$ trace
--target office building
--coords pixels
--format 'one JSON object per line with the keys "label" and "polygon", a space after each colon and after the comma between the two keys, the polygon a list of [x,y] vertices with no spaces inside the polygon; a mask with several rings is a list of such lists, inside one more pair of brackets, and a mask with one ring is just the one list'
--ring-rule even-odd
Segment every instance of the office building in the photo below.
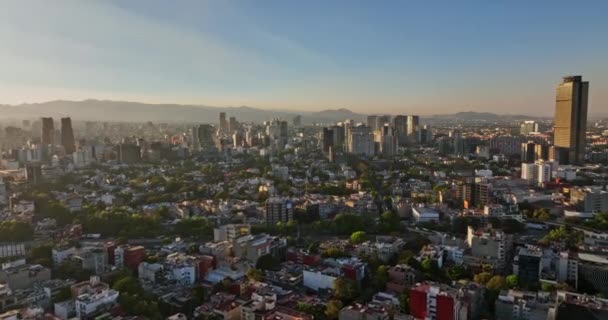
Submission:
{"label": "office building", "polygon": [[419,116],[415,115],[408,115],[407,118],[407,125],[408,143],[412,144],[416,144],[420,143],[420,135],[419,120]]}
{"label": "office building", "polygon": [[483,259],[483,263],[488,264],[499,270],[504,270],[507,261],[510,254],[513,240],[511,235],[506,234],[500,230],[495,230],[490,228],[477,230],[470,226],[467,226],[467,233],[466,244],[471,250],[471,256]]}
{"label": "office building", "polygon": [[538,288],[540,283],[540,278],[542,266],[542,253],[539,248],[530,246],[531,247],[525,247],[519,248],[519,250],[513,261],[513,274],[517,275],[521,284],[522,284],[528,288],[533,289]]}
{"label": "office building", "polygon": [[[2,207],[8,204],[8,195],[6,185],[2,177],[0,177],[0,207]],[[2,251],[0,246],[0,257],[2,257],[1,251]]]}
{"label": "office building", "polygon": [[74,134],[71,121],[71,118],[67,117],[65,118],[61,118],[61,143],[64,148],[66,154],[72,154],[75,150],[75,141]]}
{"label": "office building", "polygon": [[334,140],[333,143],[333,148],[332,148],[334,152],[339,152],[344,151],[344,147],[346,138],[346,132],[345,127],[343,124],[340,124],[332,126]]}
{"label": "office building", "polygon": [[535,184],[541,186],[545,183],[550,181],[553,177],[553,167],[555,163],[550,161],[537,161],[533,163],[521,163],[521,179],[526,180],[531,184]]}
{"label": "office building", "polygon": [[[215,129],[212,125],[206,124],[202,124],[198,126],[197,132],[198,140],[200,147],[204,149],[213,148],[215,147]],[[226,122],[226,129],[228,129],[227,124]]]}
{"label": "office building", "polygon": [[573,252],[564,251],[559,253],[556,264],[556,280],[560,282],[564,282],[570,284],[574,289],[578,288],[578,257],[577,253]]}
{"label": "office building", "polygon": [[402,147],[406,145],[407,145],[407,116],[402,115],[398,115],[393,118],[393,125],[397,139],[398,146]]}
{"label": "office building", "polygon": [[322,149],[325,154],[328,154],[330,149],[334,146],[334,130],[331,128],[323,128],[322,135]]}
{"label": "office building", "polygon": [[140,146],[132,143],[120,143],[117,147],[117,158],[120,163],[129,164],[139,162],[141,159],[141,151]]}
{"label": "office building", "polygon": [[554,125],[554,146],[568,148],[567,164],[581,165],[584,161],[586,142],[586,134],[587,108],[589,83],[582,80],[582,76],[568,76],[563,78],[563,82],[557,86],[556,95],[556,107]]}
{"label": "office building", "polygon": [[236,119],[236,117],[232,116],[229,119],[229,131],[232,132],[233,132],[238,129],[238,123]]}
{"label": "office building", "polygon": [[534,151],[534,160],[536,161],[540,161],[545,160],[543,161],[549,160],[549,146],[544,144],[535,144]]}
{"label": "office building", "polygon": [[43,145],[53,145],[54,143],[54,125],[53,118],[49,117],[43,117],[42,120],[42,135],[41,140]]}
{"label": "office building", "polygon": [[380,129],[386,125],[388,124],[390,127],[391,117],[390,115],[378,115],[376,119],[376,121],[375,130]]}
{"label": "office building", "polygon": [[265,218],[267,225],[271,226],[275,225],[279,222],[286,223],[293,219],[293,203],[289,199],[277,197],[271,197],[267,199],[265,206]]}
{"label": "office building", "polygon": [[419,133],[420,139],[420,143],[425,145],[428,144],[432,143],[433,137],[431,126],[427,124],[424,124],[420,130],[420,135]]}
{"label": "office building", "polygon": [[42,167],[40,163],[38,162],[28,162],[27,164],[26,162],[25,174],[27,182],[35,184],[41,182],[43,178],[42,173]]}
{"label": "office building", "polygon": [[220,130],[224,131],[227,130],[228,130],[228,123],[226,117],[226,113],[224,112],[220,112],[219,116],[219,120]]}
{"label": "office building", "polygon": [[372,132],[368,126],[360,125],[358,126],[350,127],[348,131],[347,146],[347,151],[352,154],[355,154],[369,156],[373,156],[375,152],[375,144],[373,140]]}
{"label": "office building", "polygon": [[535,149],[536,145],[533,141],[529,141],[529,142],[522,143],[521,148],[521,162],[524,163],[533,163],[535,160]]}
{"label": "office building", "polygon": [[369,130],[373,131],[377,129],[377,122],[378,116],[376,115],[368,115],[367,118],[367,126],[371,129]]}
{"label": "office building", "polygon": [[484,206],[491,203],[492,191],[492,184],[485,179],[481,181],[477,181],[474,185],[474,190],[475,194],[474,199],[474,206],[479,207]]}
{"label": "office building", "polygon": [[389,156],[395,154],[396,150],[396,138],[393,132],[393,128],[389,125],[384,125],[377,129],[374,133],[374,141],[376,145],[375,148],[376,154],[380,154]]}
{"label": "office building", "polygon": [[523,135],[529,135],[534,132],[539,132],[539,124],[535,121],[531,120],[527,120],[522,123],[520,127],[520,134]]}
{"label": "office building", "polygon": [[265,122],[266,130],[266,134],[268,138],[270,146],[275,150],[280,151],[284,149],[288,142],[288,122],[283,120],[275,119],[271,121]]}
{"label": "office building", "polygon": [[600,187],[575,187],[570,190],[570,204],[576,207],[576,209],[583,212],[592,213],[597,213],[601,212],[608,211],[608,191]]}

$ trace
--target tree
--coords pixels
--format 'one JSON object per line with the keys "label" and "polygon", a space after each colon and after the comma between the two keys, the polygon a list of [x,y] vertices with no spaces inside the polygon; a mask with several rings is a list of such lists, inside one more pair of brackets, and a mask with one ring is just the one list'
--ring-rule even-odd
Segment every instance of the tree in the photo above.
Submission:
{"label": "tree", "polygon": [[508,276],[507,276],[505,281],[506,281],[507,286],[510,288],[515,288],[518,286],[519,280],[518,276],[513,274]]}
{"label": "tree", "polygon": [[404,248],[406,250],[410,250],[413,252],[418,252],[425,246],[431,243],[431,241],[427,238],[423,236],[416,234],[413,238],[408,240],[405,245]]}
{"label": "tree", "polygon": [[492,278],[492,274],[491,274],[487,272],[482,272],[477,274],[476,274],[473,279],[474,281],[480,284],[484,284],[484,285]]}
{"label": "tree", "polygon": [[313,305],[306,303],[301,302],[296,305],[296,310],[311,315],[313,315],[314,319],[324,319],[326,315],[325,313],[326,311],[326,307],[321,304],[317,304]]}
{"label": "tree", "polygon": [[115,290],[119,292],[133,295],[143,295],[143,289],[137,279],[131,276],[128,276],[123,278],[116,281],[112,287]]}
{"label": "tree", "polygon": [[195,217],[193,218],[188,218],[182,219],[174,225],[174,230],[175,234],[185,237],[203,238],[212,234],[213,227],[209,221],[203,218],[199,217]]}
{"label": "tree", "polygon": [[552,242],[564,243],[567,247],[575,247],[582,242],[583,236],[581,232],[574,230],[570,230],[570,227],[561,226],[560,227],[552,230],[542,238],[539,242],[541,244],[546,244]]}
{"label": "tree", "polygon": [[343,306],[342,302],[339,300],[337,300],[333,299],[335,300],[330,300],[327,304],[327,308],[325,312],[325,314],[328,320],[333,320],[338,319],[339,313]]}
{"label": "tree", "polygon": [[321,256],[324,258],[336,258],[347,257],[348,255],[346,252],[338,248],[335,247],[331,247],[321,252]]}
{"label": "tree", "polygon": [[468,273],[466,269],[464,267],[460,266],[453,266],[449,268],[448,268],[446,273],[449,279],[454,281],[463,279],[468,277]]}
{"label": "tree", "polygon": [[409,303],[410,301],[409,290],[404,290],[404,292],[400,294],[398,298],[399,300],[401,311],[401,312],[405,314],[409,314],[410,308]]}
{"label": "tree", "polygon": [[421,265],[422,271],[425,272],[429,273],[432,271],[433,267],[433,261],[428,257],[427,257],[422,260]]}
{"label": "tree", "polygon": [[13,220],[7,220],[0,222],[0,242],[26,241],[33,240],[33,229],[30,224],[25,222]]}
{"label": "tree", "polygon": [[52,267],[52,245],[43,245],[37,246],[32,248],[29,259],[29,263],[34,264],[39,264],[48,267]]}
{"label": "tree", "polygon": [[67,261],[66,261],[58,265],[55,265],[53,271],[52,269],[52,274],[53,278],[66,279],[74,279],[77,281],[84,281],[90,278],[92,272],[88,270],[82,269],[81,267]]}
{"label": "tree", "polygon": [[203,303],[205,301],[206,291],[205,287],[204,287],[201,285],[197,285],[192,288],[192,295],[196,302],[199,304]]}
{"label": "tree", "polygon": [[398,259],[398,263],[400,264],[404,264],[408,263],[409,259],[413,258],[416,255],[410,250],[404,250],[399,253]]}
{"label": "tree", "polygon": [[318,254],[319,252],[319,243],[318,241],[314,241],[308,246],[307,250],[308,254]]}
{"label": "tree", "polygon": [[520,233],[524,231],[526,226],[522,223],[516,220],[512,219],[505,219],[501,221],[501,228],[505,233],[509,234]]}
{"label": "tree", "polygon": [[552,292],[556,290],[556,286],[550,283],[543,282],[542,281],[541,286],[542,291]]}
{"label": "tree", "polygon": [[358,291],[355,282],[351,280],[342,277],[338,277],[334,282],[333,288],[333,292],[334,296],[344,302],[348,303],[355,299]]}
{"label": "tree", "polygon": [[256,269],[265,270],[273,270],[275,271],[280,269],[280,261],[275,257],[271,254],[267,254],[258,258],[256,265]]}
{"label": "tree", "polygon": [[263,275],[262,271],[259,270],[254,268],[251,268],[247,270],[246,274],[247,278],[251,281],[261,281],[263,277]]}
{"label": "tree", "polygon": [[541,221],[548,221],[551,217],[548,210],[545,208],[535,209],[532,215],[534,219]]}
{"label": "tree", "polygon": [[372,284],[374,288],[378,291],[384,290],[389,279],[387,266],[383,265],[382,265],[377,268],[377,269],[373,276],[372,280]]}
{"label": "tree", "polygon": [[499,275],[494,275],[486,284],[486,286],[488,290],[498,292],[501,290],[507,289],[508,287],[507,282],[506,284],[505,278]]}
{"label": "tree", "polygon": [[353,233],[352,233],[350,237],[350,242],[354,244],[359,244],[367,240],[367,236],[366,232],[362,231],[357,231]]}

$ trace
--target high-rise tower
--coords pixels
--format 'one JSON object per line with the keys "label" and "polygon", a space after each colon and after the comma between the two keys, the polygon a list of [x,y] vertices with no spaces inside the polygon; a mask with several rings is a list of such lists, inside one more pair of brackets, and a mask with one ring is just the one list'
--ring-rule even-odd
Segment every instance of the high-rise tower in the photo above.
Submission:
{"label": "high-rise tower", "polygon": [[51,145],[53,144],[54,132],[54,125],[53,118],[49,117],[43,117],[42,120],[42,135],[41,140],[43,145]]}
{"label": "high-rise tower", "polygon": [[563,82],[557,86],[556,95],[556,107],[554,123],[554,146],[569,150],[567,159],[560,159],[560,162],[577,165],[583,164],[584,160],[586,141],[586,132],[588,92],[589,82],[582,82],[582,76],[568,76],[563,78]]}
{"label": "high-rise tower", "polygon": [[224,112],[220,112],[219,116],[220,124],[219,122],[220,128],[220,130],[228,130],[228,123],[226,119],[226,113]]}
{"label": "high-rise tower", "polygon": [[67,117],[65,118],[61,118],[61,143],[65,150],[66,154],[70,154],[74,153],[75,149],[75,142],[73,130],[71,120],[71,118]]}

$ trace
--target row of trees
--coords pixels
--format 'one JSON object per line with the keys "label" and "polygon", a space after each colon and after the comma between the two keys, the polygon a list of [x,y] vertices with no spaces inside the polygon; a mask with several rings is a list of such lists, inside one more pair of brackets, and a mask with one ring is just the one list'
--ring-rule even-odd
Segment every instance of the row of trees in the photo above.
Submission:
{"label": "row of trees", "polygon": [[604,211],[606,212],[601,212],[594,215],[591,219],[585,220],[575,217],[569,217],[564,220],[570,224],[584,226],[592,229],[604,231],[608,231],[608,211]]}
{"label": "row of trees", "polygon": [[0,242],[24,241],[28,241],[33,239],[33,229],[30,224],[25,222],[13,220],[7,220],[0,222]]}

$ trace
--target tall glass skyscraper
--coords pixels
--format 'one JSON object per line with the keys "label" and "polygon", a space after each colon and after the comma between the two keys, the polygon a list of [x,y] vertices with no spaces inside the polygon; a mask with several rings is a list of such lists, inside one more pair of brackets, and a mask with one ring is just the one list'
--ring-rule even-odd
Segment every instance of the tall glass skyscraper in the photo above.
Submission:
{"label": "tall glass skyscraper", "polygon": [[[586,134],[588,91],[589,83],[582,81],[582,76],[568,76],[563,78],[563,82],[557,86],[556,95],[556,107],[554,123],[554,145],[567,150],[567,159],[559,159],[560,163],[564,163],[576,165],[582,165],[584,160],[586,141]],[[562,154],[566,155],[566,151]]]}

